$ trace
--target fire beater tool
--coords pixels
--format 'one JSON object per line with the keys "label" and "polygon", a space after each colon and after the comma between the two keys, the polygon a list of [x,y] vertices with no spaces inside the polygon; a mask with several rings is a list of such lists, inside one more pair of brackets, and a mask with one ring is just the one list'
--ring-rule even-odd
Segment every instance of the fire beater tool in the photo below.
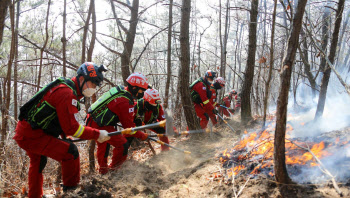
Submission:
{"label": "fire beater tool", "polygon": [[180,151],[186,154],[191,154],[191,153],[190,151],[186,151],[176,147],[170,145],[164,142],[154,138],[150,137],[147,138],[162,145],[168,146],[169,147],[175,150]]}
{"label": "fire beater tool", "polygon": [[[111,136],[125,134],[132,134],[137,131],[146,129],[150,129],[160,127],[166,127],[166,120],[165,120],[155,123],[145,125],[131,128],[127,128],[122,130],[109,133],[108,132],[108,136]],[[76,142],[85,141],[85,139],[74,139],[76,140],[72,140],[72,142]]]}
{"label": "fire beater tool", "polygon": [[[160,127],[165,127],[166,131],[166,134],[164,135],[172,135],[174,134],[173,125],[173,121],[170,110],[166,110],[165,113],[165,120],[155,123],[145,125],[132,128],[127,128],[122,130],[109,133],[108,132],[108,136],[111,136],[125,134],[133,134],[133,132],[141,130],[150,129]],[[85,139],[74,139],[76,140],[72,140],[72,142],[78,142],[85,141]],[[160,133],[159,135],[161,135]]]}
{"label": "fire beater tool", "polygon": [[216,115],[221,118],[224,123],[228,126],[229,126],[230,129],[234,132],[235,132],[234,128],[230,125],[229,125],[227,121],[225,120],[224,119],[221,115],[220,116],[218,112]]}

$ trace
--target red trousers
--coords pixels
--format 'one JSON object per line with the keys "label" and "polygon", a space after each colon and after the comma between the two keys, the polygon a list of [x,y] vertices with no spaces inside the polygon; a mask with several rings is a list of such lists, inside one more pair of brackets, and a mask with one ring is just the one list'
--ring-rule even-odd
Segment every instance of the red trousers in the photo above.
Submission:
{"label": "red trousers", "polygon": [[14,138],[19,146],[26,151],[30,159],[30,163],[28,176],[29,184],[29,192],[28,196],[31,198],[35,198],[42,197],[43,193],[43,176],[42,172],[45,166],[47,161],[47,156],[61,163],[62,167],[62,173],[63,185],[69,187],[77,186],[79,182],[80,178],[80,171],[79,154],[77,148],[73,143],[67,142],[62,140],[46,134],[41,129],[33,130],[30,126],[26,121],[19,121],[16,128],[16,134]]}
{"label": "red trousers", "polygon": [[[99,166],[100,166],[99,171],[102,174],[106,174],[110,168],[111,169],[113,170],[119,168],[124,162],[127,159],[129,144],[128,140],[122,135],[117,135],[115,136],[111,136],[111,139],[105,142],[101,143],[97,143],[97,158]],[[110,147],[111,144],[114,147],[113,150],[112,160],[108,167],[108,155]]]}
{"label": "red trousers", "polygon": [[[228,109],[221,107],[220,108],[220,109],[223,113],[225,116],[230,117],[230,113]],[[230,108],[230,100],[224,100],[225,105],[223,106],[227,106],[225,107]]]}
{"label": "red trousers", "polygon": [[[107,141],[102,143],[96,142],[97,144],[97,159],[99,166],[99,171],[102,175],[107,173],[109,169],[116,169],[120,167],[124,162],[127,158],[129,143],[127,139],[122,135],[114,135],[116,136],[111,136],[111,139]],[[114,127],[113,126],[109,126],[99,127],[97,123],[90,119],[90,120],[87,124],[87,125],[101,130],[105,130],[109,132],[113,132],[116,131]],[[111,162],[108,167],[108,156],[111,144],[114,147]]]}
{"label": "red trousers", "polygon": [[201,105],[201,104],[194,103],[194,105],[197,116],[198,117],[200,118],[200,125],[202,129],[204,129],[206,128],[209,121],[209,117],[212,121],[213,125],[215,125],[217,122],[214,114],[210,113],[207,113]]}

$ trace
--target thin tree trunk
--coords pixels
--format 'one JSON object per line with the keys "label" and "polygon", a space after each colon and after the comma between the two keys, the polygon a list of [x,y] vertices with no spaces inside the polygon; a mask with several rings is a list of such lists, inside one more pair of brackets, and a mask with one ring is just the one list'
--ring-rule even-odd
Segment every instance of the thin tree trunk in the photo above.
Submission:
{"label": "thin tree trunk", "polygon": [[18,29],[19,25],[20,7],[20,1],[17,1],[17,7],[16,18],[15,39],[15,55],[14,60],[15,58],[14,65],[14,118],[17,119],[18,115],[18,94],[17,90],[18,86],[17,80],[18,80],[18,43]]}
{"label": "thin tree trunk", "polygon": [[195,111],[190,98],[190,93],[188,88],[189,86],[190,64],[190,59],[189,36],[189,26],[190,16],[191,4],[191,0],[182,0],[181,18],[180,33],[180,44],[181,54],[180,58],[181,64],[180,72],[181,76],[179,76],[181,89],[180,89],[183,108],[189,130],[198,129],[200,128],[199,124],[199,120],[197,119]]}
{"label": "thin tree trunk", "polygon": [[[14,9],[14,5],[11,1],[11,3],[9,6],[10,13],[11,29],[12,34],[11,43],[10,56],[9,58],[7,67],[8,67],[6,80],[4,82],[4,92],[3,96],[5,99],[5,105],[1,105],[1,111],[2,125],[1,130],[0,145],[0,149],[3,149],[5,144],[5,140],[7,132],[8,126],[10,102],[11,102],[11,77],[12,65],[14,58],[16,45],[15,47],[16,42],[15,35],[15,24]],[[7,162],[3,160],[3,152],[0,152],[0,164],[5,163]]]}
{"label": "thin tree trunk", "polygon": [[48,1],[48,6],[46,16],[45,33],[45,39],[43,47],[40,50],[40,62],[38,78],[37,85],[37,91],[39,91],[40,90],[41,76],[43,64],[43,54],[45,49],[48,42],[49,37],[48,26],[49,16],[50,10],[51,0]]}
{"label": "thin tree trunk", "polygon": [[92,12],[93,0],[91,0],[90,3],[89,9],[88,11],[87,18],[85,22],[83,35],[82,42],[82,54],[81,63],[84,63],[86,60],[86,48],[87,48],[86,44],[87,36],[89,28],[90,19]]}
{"label": "thin tree trunk", "polygon": [[0,3],[0,47],[2,43],[3,33],[3,32],[5,25],[5,21],[7,13],[7,10],[11,2],[11,0],[1,0]]}
{"label": "thin tree trunk", "polygon": [[280,84],[279,95],[277,103],[276,124],[275,136],[274,141],[274,170],[276,181],[282,183],[291,183],[291,180],[288,174],[286,169],[285,156],[285,140],[286,126],[287,112],[288,98],[292,71],[296,53],[297,47],[299,43],[299,36],[306,4],[308,2],[305,0],[299,0],[297,8],[296,13],[293,20],[292,29],[288,42],[286,55],[283,60],[283,66],[281,69],[281,80]]}
{"label": "thin tree trunk", "polygon": [[274,66],[274,40],[275,30],[276,14],[277,0],[274,0],[274,5],[272,19],[271,39],[270,42],[271,42],[270,53],[270,60],[268,76],[265,86],[264,106],[263,119],[263,128],[265,128],[266,122],[267,111],[268,103],[270,88],[271,81],[272,77],[272,73]]}
{"label": "thin tree trunk", "polygon": [[252,119],[251,110],[251,98],[250,98],[253,81],[254,76],[255,58],[257,37],[256,32],[257,28],[257,24],[258,8],[259,0],[252,0],[250,14],[249,35],[248,54],[247,63],[244,76],[244,79],[241,99],[242,97],[241,110],[241,119],[243,124],[245,124],[250,120]]}
{"label": "thin tree trunk", "polygon": [[130,62],[131,55],[133,48],[136,32],[138,21],[139,0],[134,0],[132,5],[131,12],[131,17],[129,23],[129,29],[127,32],[126,40],[124,44],[124,49],[121,58],[121,66],[122,76],[125,84],[126,84],[126,80],[129,75],[130,75],[130,71],[129,67],[131,63]]}
{"label": "thin tree trunk", "polygon": [[165,94],[164,107],[165,109],[168,108],[169,98],[169,89],[171,81],[171,73],[172,75],[171,66],[171,48],[172,38],[171,40],[172,32],[172,21],[173,17],[172,16],[173,0],[170,0],[169,7],[169,21],[168,34],[167,59],[167,77],[165,89]]}
{"label": "thin tree trunk", "polygon": [[[332,39],[330,48],[330,52],[328,58],[333,65],[335,57],[337,51],[337,47],[339,34],[340,27],[341,25],[342,15],[344,7],[344,1],[346,0],[339,0],[337,12],[336,10],[336,17],[334,30],[332,35]],[[328,84],[331,72],[331,68],[327,65],[327,69],[326,67],[324,73],[321,83],[321,85],[319,97],[315,118],[316,120],[322,117],[324,109],[326,99]]]}
{"label": "thin tree trunk", "polygon": [[62,54],[63,62],[63,77],[66,77],[66,42],[67,44],[66,35],[66,15],[67,17],[66,12],[66,0],[64,0],[64,4],[63,19],[63,35],[61,40],[62,44],[62,50],[63,56]]}
{"label": "thin tree trunk", "polygon": [[[92,22],[92,33],[90,43],[88,48],[87,59],[88,62],[92,62],[92,57],[95,44],[96,36],[96,20],[95,5],[95,1],[93,0],[91,0],[91,4],[90,6],[91,10]],[[96,171],[95,170],[95,157],[94,153],[96,145],[96,142],[92,140],[89,144],[89,162],[90,162],[89,166],[89,170],[92,172]],[[87,110],[88,108],[89,110],[90,104],[95,102],[96,100],[96,94],[93,94],[93,95],[89,101],[85,104]],[[91,103],[90,102],[91,99]]]}

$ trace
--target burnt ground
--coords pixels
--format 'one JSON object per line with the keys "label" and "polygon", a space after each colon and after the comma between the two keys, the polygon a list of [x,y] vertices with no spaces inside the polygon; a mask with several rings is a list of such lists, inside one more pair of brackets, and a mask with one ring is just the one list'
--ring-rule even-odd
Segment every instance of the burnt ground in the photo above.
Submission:
{"label": "burnt ground", "polygon": [[[118,171],[102,175],[95,173],[82,175],[82,180],[78,189],[65,195],[60,194],[58,197],[133,197],[212,197],[235,197],[234,192],[238,193],[244,186],[240,193],[239,197],[254,197],[258,198],[271,197],[303,197],[307,198],[320,197],[339,197],[335,190],[330,182],[326,182],[322,184],[306,184],[280,185],[276,183],[272,177],[268,177],[264,175],[260,175],[249,178],[249,175],[241,175],[236,178],[233,186],[233,182],[221,177],[216,177],[215,173],[224,171],[221,164],[217,158],[218,154],[227,148],[232,148],[232,145],[238,140],[239,134],[234,133],[223,125],[212,135],[205,134],[201,136],[192,137],[182,141],[176,141],[172,140],[172,145],[192,152],[190,156],[174,150],[159,153],[155,156],[150,155],[144,160],[130,158]],[[339,184],[339,185],[345,197],[350,197],[350,182]],[[229,121],[230,124],[239,131],[243,131],[237,122]]]}

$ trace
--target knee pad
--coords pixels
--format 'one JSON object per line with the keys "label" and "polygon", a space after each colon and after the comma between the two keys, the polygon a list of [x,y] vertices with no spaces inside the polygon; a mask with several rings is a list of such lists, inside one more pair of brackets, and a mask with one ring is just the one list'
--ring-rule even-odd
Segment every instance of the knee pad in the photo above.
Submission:
{"label": "knee pad", "polygon": [[68,151],[68,153],[73,155],[74,159],[76,159],[80,156],[79,155],[78,149],[76,145],[72,143],[70,143]]}
{"label": "knee pad", "polygon": [[41,155],[39,167],[39,173],[43,173],[42,172],[45,167],[47,163],[47,157],[42,155]]}

